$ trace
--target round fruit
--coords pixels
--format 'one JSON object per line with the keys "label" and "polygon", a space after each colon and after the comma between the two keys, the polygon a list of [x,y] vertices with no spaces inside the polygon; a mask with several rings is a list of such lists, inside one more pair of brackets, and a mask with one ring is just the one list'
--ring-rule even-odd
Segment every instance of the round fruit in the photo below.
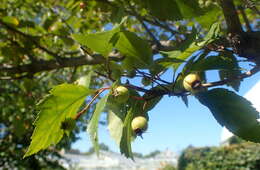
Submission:
{"label": "round fruit", "polygon": [[122,86],[118,86],[114,91],[113,95],[115,100],[116,100],[116,102],[120,103],[124,103],[128,100],[129,96],[130,96],[129,91],[126,87]]}
{"label": "round fruit", "polygon": [[188,74],[184,79],[183,82],[183,86],[187,91],[194,92],[197,90],[199,90],[201,83],[201,79],[199,75],[198,74],[190,73],[192,74]]}
{"label": "round fruit", "polygon": [[132,130],[134,131],[136,135],[141,136],[143,132],[147,130],[148,126],[148,124],[147,119],[143,116],[138,116],[134,118],[131,123]]}

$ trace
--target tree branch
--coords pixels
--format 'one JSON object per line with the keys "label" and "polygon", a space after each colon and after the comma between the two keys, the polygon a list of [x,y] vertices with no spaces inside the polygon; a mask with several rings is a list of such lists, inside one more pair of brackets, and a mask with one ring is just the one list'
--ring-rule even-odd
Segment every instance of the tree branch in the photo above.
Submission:
{"label": "tree branch", "polygon": [[232,33],[236,33],[241,34],[239,33],[243,32],[242,28],[238,15],[236,11],[235,4],[234,6],[233,0],[219,0],[220,4],[221,7],[224,14],[224,15],[228,29],[229,32]]}
{"label": "tree branch", "polygon": [[235,80],[241,80],[249,77],[259,72],[260,70],[260,66],[257,66],[252,69],[251,70],[239,75],[240,76],[230,78],[223,80],[209,83],[205,83],[201,85],[201,86],[206,88],[211,87],[217,86],[224,85]]}
{"label": "tree branch", "polygon": [[28,73],[33,74],[38,72],[47,71],[68,67],[73,67],[85,65],[91,65],[100,64],[105,62],[105,58],[103,56],[99,55],[95,55],[91,56],[90,55],[86,55],[84,56],[72,58],[60,58],[59,62],[58,62],[55,60],[43,60],[35,61],[29,64],[23,64],[25,65],[11,67],[5,66],[1,66],[0,68],[0,72],[9,74],[19,74]]}

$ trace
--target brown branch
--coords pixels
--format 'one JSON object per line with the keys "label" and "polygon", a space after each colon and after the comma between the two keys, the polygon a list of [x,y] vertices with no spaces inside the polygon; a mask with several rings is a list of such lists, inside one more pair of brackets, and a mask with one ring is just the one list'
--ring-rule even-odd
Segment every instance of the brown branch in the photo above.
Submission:
{"label": "brown branch", "polygon": [[73,67],[85,65],[94,65],[104,63],[105,59],[100,55],[94,55],[92,56],[86,55],[84,56],[72,58],[60,58],[59,62],[58,62],[55,60],[43,60],[35,61],[29,64],[26,64],[18,66],[10,67],[4,66],[0,67],[0,72],[9,74],[16,74],[29,73],[33,74],[38,72],[47,71],[68,67]]}
{"label": "brown branch", "polygon": [[160,42],[153,34],[144,22],[145,21],[143,21],[140,19],[138,19],[148,34],[152,39],[154,44],[156,44],[156,45],[159,49],[161,47],[161,43]]}
{"label": "brown branch", "polygon": [[220,4],[221,7],[224,14],[224,15],[228,29],[229,32],[232,33],[236,33],[241,34],[239,33],[243,32],[240,20],[239,19],[235,6],[233,2],[233,0],[219,0]]}

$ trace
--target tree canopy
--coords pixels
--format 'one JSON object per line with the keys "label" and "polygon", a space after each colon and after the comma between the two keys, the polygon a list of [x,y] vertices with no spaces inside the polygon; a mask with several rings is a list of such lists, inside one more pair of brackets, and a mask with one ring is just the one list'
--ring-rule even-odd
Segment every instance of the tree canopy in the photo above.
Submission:
{"label": "tree canopy", "polygon": [[[255,142],[260,142],[260,135],[259,114],[249,101],[236,94],[243,79],[249,78],[260,71],[260,58],[259,3],[255,0],[165,0],[161,1],[153,0],[84,0],[80,1],[76,0],[2,0],[0,6],[0,89],[1,111],[0,124],[3,132],[0,137],[1,145],[0,164],[8,167],[12,167],[22,163],[27,166],[26,161],[34,161],[37,166],[45,167],[41,162],[51,162],[49,155],[56,153],[60,148],[65,147],[69,148],[71,143],[76,140],[76,134],[84,129],[88,131],[97,154],[99,149],[98,140],[98,125],[103,124],[107,125],[111,136],[116,142],[120,148],[121,153],[128,157],[133,158],[131,142],[145,131],[149,122],[149,111],[166,95],[180,98],[188,106],[188,95],[194,95],[202,105],[207,106],[219,124],[226,127],[236,135],[244,139]],[[207,73],[213,69],[220,75],[214,82],[207,82]],[[171,69],[173,73],[169,79],[162,79],[163,75]],[[137,124],[132,123],[133,119],[138,117]],[[25,161],[20,160],[21,155],[24,155]],[[17,151],[19,156],[14,156]]]}

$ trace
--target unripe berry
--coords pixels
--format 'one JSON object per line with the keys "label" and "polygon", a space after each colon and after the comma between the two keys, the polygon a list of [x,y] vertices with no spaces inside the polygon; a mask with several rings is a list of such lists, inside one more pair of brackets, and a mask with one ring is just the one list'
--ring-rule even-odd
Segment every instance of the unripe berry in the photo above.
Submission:
{"label": "unripe berry", "polygon": [[184,89],[193,93],[198,91],[200,88],[201,83],[201,79],[199,75],[194,73],[190,73],[192,74],[189,74],[184,78],[183,83],[183,87],[186,88]]}
{"label": "unripe berry", "polygon": [[115,101],[119,103],[124,103],[128,100],[130,95],[129,92],[129,91],[126,87],[122,86],[119,86],[115,88],[113,94]]}
{"label": "unripe berry", "polygon": [[141,136],[143,132],[147,130],[148,126],[148,124],[147,119],[143,116],[138,116],[134,118],[131,123],[131,127],[133,131],[134,131],[137,136]]}

